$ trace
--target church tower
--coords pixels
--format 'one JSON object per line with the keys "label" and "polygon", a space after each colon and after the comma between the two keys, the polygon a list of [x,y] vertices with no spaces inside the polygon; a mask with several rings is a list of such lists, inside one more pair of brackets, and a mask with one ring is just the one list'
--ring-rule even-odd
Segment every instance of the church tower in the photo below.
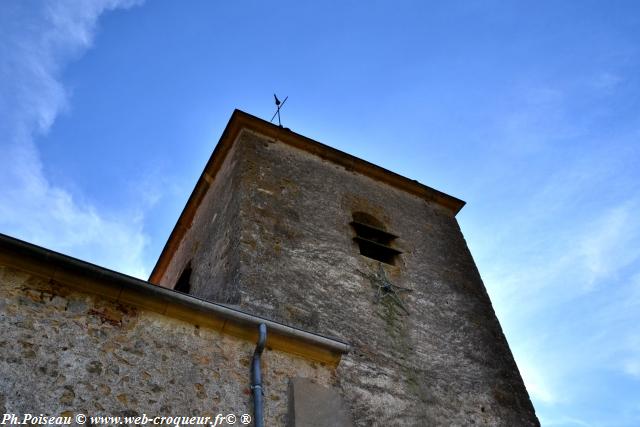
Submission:
{"label": "church tower", "polygon": [[335,369],[335,384],[356,425],[488,425],[523,426],[538,425],[534,410],[479,274],[455,217],[465,202],[434,189],[240,111],[235,111],[176,225],[149,280],[162,287],[173,288],[210,301],[230,305],[241,310],[349,343],[352,349]]}

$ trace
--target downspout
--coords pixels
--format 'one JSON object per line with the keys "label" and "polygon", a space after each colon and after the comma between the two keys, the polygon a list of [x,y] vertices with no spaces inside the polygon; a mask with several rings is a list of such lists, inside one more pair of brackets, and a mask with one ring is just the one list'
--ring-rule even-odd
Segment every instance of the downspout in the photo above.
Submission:
{"label": "downspout", "polygon": [[251,369],[251,389],[253,394],[254,408],[254,427],[263,427],[263,394],[261,372],[261,356],[266,342],[267,332],[267,328],[265,324],[261,323],[258,328],[259,332],[258,341],[253,355]]}

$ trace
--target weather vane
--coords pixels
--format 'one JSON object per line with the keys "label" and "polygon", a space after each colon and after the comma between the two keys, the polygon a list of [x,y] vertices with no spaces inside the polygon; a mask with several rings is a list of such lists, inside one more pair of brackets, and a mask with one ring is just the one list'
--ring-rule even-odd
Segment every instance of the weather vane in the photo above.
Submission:
{"label": "weather vane", "polygon": [[278,119],[278,127],[282,127],[281,121],[280,110],[288,98],[288,96],[281,102],[278,98],[276,94],[274,93],[275,104],[276,104],[277,109],[269,122],[273,122],[274,119],[277,115]]}

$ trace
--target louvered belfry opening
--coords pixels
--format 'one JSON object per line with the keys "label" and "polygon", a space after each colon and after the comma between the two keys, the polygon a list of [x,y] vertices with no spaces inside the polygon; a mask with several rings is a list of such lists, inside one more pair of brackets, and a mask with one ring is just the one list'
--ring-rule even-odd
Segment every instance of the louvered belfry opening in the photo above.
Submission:
{"label": "louvered belfry opening", "polygon": [[386,231],[383,223],[371,215],[363,212],[354,212],[353,219],[350,223],[357,235],[353,238],[359,246],[360,254],[369,258],[391,265],[395,265],[396,259],[402,252],[392,247],[392,241],[399,237]]}

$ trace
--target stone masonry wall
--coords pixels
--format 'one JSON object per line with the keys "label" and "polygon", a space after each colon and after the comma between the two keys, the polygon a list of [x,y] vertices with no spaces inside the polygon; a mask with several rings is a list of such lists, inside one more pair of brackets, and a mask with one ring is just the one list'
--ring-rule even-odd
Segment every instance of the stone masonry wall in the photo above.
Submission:
{"label": "stone masonry wall", "polygon": [[240,258],[238,252],[240,224],[237,220],[239,210],[241,171],[237,158],[234,146],[228,154],[225,161],[199,207],[189,228],[172,257],[167,269],[161,279],[160,286],[173,288],[186,265],[190,262],[192,267],[191,284],[191,294],[209,300],[234,305],[239,303],[239,294],[236,286]]}
{"label": "stone masonry wall", "polygon": [[[146,414],[150,416],[214,416],[218,413],[251,414],[251,400],[249,386],[249,365],[255,344],[161,315],[85,294],[20,271],[0,266],[0,413],[60,415],[72,416],[78,414],[117,416]],[[263,377],[267,397],[265,401],[265,423],[271,426],[284,426],[287,409],[287,388],[290,376],[308,377],[325,386],[336,380],[330,368],[276,351],[266,349],[263,358]]]}
{"label": "stone masonry wall", "polygon": [[[245,131],[238,137],[234,162],[241,173],[239,193],[239,269],[234,286],[238,291],[238,303],[243,310],[353,343],[354,351],[342,358],[337,381],[358,425],[420,426],[435,425],[486,425],[525,426],[538,424],[533,408],[478,272],[456,220],[439,206],[279,142]],[[401,296],[410,314],[406,315],[388,298],[375,304],[376,289],[369,278],[379,270],[379,262],[360,255],[350,223],[354,211],[364,211],[381,220],[389,231],[399,236],[393,245],[403,252],[395,266],[382,265],[393,284],[414,290]],[[212,268],[207,274],[198,275],[198,280],[208,280],[219,273]]]}

